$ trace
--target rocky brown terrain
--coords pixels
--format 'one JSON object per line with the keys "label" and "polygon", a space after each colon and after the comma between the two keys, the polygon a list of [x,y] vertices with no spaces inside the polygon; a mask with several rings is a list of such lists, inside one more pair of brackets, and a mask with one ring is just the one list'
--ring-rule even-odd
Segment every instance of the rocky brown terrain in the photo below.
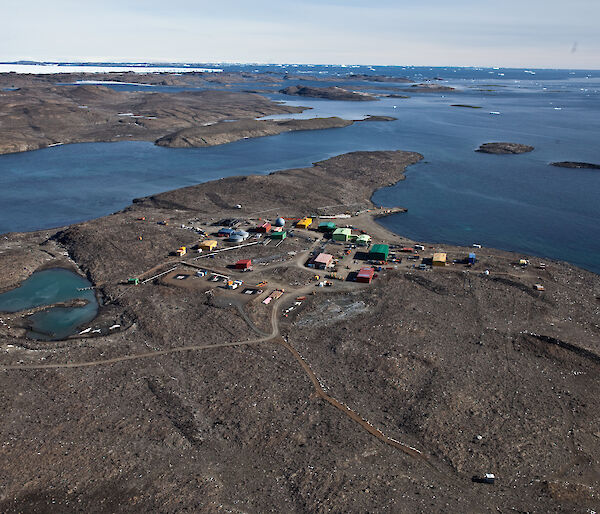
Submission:
{"label": "rocky brown terrain", "polygon": [[171,133],[228,119],[254,118],[274,114],[302,112],[303,108],[281,105],[259,95],[212,90],[174,93],[134,92],[118,91],[99,85],[60,86],[30,85],[14,90],[0,91],[0,153],[27,151],[59,144],[80,142],[136,140],[152,141]]}
{"label": "rocky brown terrain", "polygon": [[206,72],[189,72],[178,74],[166,72],[154,73],[122,72],[110,72],[36,74],[0,73],[0,88],[7,88],[75,84],[81,81],[101,82],[106,81],[127,84],[142,84],[153,86],[209,87],[214,86],[218,87],[257,82],[271,84],[279,84],[283,79],[281,75],[275,75],[271,73],[256,73],[242,72],[236,73],[224,72],[220,73]]}
{"label": "rocky brown terrain", "polygon": [[292,86],[291,86],[280,90],[280,92],[287,95],[312,97],[315,98],[321,98],[333,100],[352,101],[373,101],[378,99],[370,93],[348,90],[337,86],[327,87]]}
{"label": "rocky brown terrain", "polygon": [[[1,512],[223,512],[588,512],[597,508],[600,492],[599,372],[600,356],[600,277],[563,263],[531,258],[528,267],[516,264],[523,256],[485,248],[477,249],[477,264],[468,268],[462,259],[472,249],[425,244],[424,258],[441,249],[448,254],[448,267],[419,272],[407,262],[385,265],[371,285],[335,280],[332,287],[315,288],[312,271],[303,266],[307,249],[323,244],[336,255],[345,249],[313,231],[299,231],[277,247],[260,245],[232,250],[195,263],[221,270],[244,256],[255,260],[255,271],[237,275],[248,283],[267,280],[267,292],[281,286],[287,293],[270,305],[201,281],[160,278],[135,287],[123,283],[128,276],[150,277],[175,263],[169,253],[182,244],[192,247],[199,235],[180,226],[196,223],[218,230],[220,218],[238,218],[256,224],[260,218],[350,212],[346,222],[371,234],[375,241],[404,246],[415,243],[388,232],[373,221],[372,191],[403,179],[404,168],[422,158],[411,152],[358,152],[332,158],[305,169],[280,171],[264,176],[232,177],[145,198],[114,215],[60,229],[26,234],[7,234],[0,242],[0,290],[11,288],[37,268],[53,265],[72,266],[95,283],[102,305],[97,325],[123,320],[123,329],[113,334],[51,342],[29,341],[0,325]],[[472,483],[472,475],[496,473],[494,485]],[[282,315],[300,293],[307,299],[288,316]]]}
{"label": "rocky brown terrain", "polygon": [[483,153],[496,154],[520,154],[530,152],[534,150],[533,146],[522,144],[517,143],[501,142],[494,142],[492,143],[487,143],[483,144],[475,151]]}
{"label": "rocky brown terrain", "polygon": [[278,120],[258,120],[250,119],[228,122],[222,122],[210,125],[183,129],[175,133],[164,136],[156,141],[157,145],[161,146],[182,148],[187,147],[203,147],[224,144],[243,139],[276,135],[285,132],[304,130],[314,130],[345,127],[355,123],[350,120],[346,120],[336,117],[329,118],[296,119]]}

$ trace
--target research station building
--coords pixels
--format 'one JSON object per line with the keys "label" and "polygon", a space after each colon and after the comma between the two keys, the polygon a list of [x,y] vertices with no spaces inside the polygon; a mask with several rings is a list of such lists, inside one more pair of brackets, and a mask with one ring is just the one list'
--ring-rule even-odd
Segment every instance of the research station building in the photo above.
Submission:
{"label": "research station building", "polygon": [[360,269],[356,277],[356,281],[358,282],[365,283],[371,283],[372,280],[374,276],[374,268],[365,267]]}
{"label": "research station building", "polygon": [[389,250],[389,246],[385,244],[377,244],[373,245],[369,252],[369,259],[371,260],[384,261],[388,261]]}
{"label": "research station building", "polygon": [[311,217],[305,217],[296,223],[296,226],[299,228],[308,229],[311,225],[313,221]]}
{"label": "research station building", "polygon": [[318,227],[319,232],[331,232],[335,231],[336,227],[336,223],[330,221],[328,222],[321,222]]}
{"label": "research station building", "polygon": [[446,265],[447,256],[446,253],[440,252],[438,253],[434,253],[432,261],[432,265],[442,267]]}
{"label": "research station building", "polygon": [[334,260],[333,255],[324,253],[320,253],[314,258],[310,264],[314,267],[318,269],[325,269],[332,266]]}
{"label": "research station building", "polygon": [[338,241],[348,241],[350,240],[352,236],[352,232],[350,228],[337,228],[333,233],[332,239]]}

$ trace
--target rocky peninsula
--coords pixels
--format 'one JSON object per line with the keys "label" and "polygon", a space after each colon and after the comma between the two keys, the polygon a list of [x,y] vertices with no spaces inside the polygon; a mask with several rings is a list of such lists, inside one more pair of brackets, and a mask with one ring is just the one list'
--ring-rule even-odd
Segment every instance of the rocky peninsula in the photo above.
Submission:
{"label": "rocky peninsula", "polygon": [[[6,235],[0,241],[0,289],[11,287],[40,267],[68,262],[93,283],[103,303],[92,327],[102,332],[55,342],[30,342],[0,322],[0,434],[3,444],[1,512],[93,510],[163,512],[230,510],[248,512],[390,511],[581,511],[595,507],[600,488],[596,470],[600,444],[598,437],[600,334],[597,324],[599,276],[560,262],[530,258],[528,266],[518,264],[525,256],[479,247],[476,264],[467,265],[465,257],[473,249],[414,242],[385,230],[373,218],[386,212],[369,201],[375,190],[403,179],[405,168],[423,158],[414,152],[352,152],[303,168],[253,176],[231,177],[143,198],[114,215],[54,230]],[[171,254],[182,245],[191,250],[226,224],[252,228],[281,215],[289,226],[306,216],[333,220],[390,247],[395,260],[379,266],[372,284],[355,282],[351,275],[368,263],[362,253],[312,228],[288,227],[286,239],[251,238],[248,247],[219,240],[217,253]],[[305,266],[315,251],[333,254],[338,261],[328,285],[313,276],[329,274]],[[447,253],[447,266],[419,269],[407,255],[425,262],[436,252]],[[472,476],[495,473],[495,485],[472,483]],[[244,287],[231,291],[218,275],[243,280]],[[239,259],[252,259],[253,272],[232,269]],[[214,281],[195,275],[198,270],[218,278]],[[127,277],[138,277],[140,285],[127,285]]]}
{"label": "rocky peninsula", "polygon": [[141,140],[152,141],[181,130],[201,127],[227,119],[257,118],[269,115],[301,112],[305,108],[282,105],[259,95],[215,90],[167,93],[118,91],[102,85],[57,86],[35,85],[29,84],[18,89],[0,92],[0,154],[19,152],[63,144],[85,142]]}
{"label": "rocky peninsula", "polygon": [[533,146],[523,144],[506,142],[493,142],[482,144],[479,148],[475,150],[477,152],[500,155],[501,154],[520,154],[530,152],[534,150]]}
{"label": "rocky peninsula", "polygon": [[336,117],[328,118],[296,119],[272,120],[255,120],[251,119],[227,122],[221,122],[210,125],[183,129],[175,133],[164,136],[156,141],[156,145],[177,148],[214,146],[229,143],[243,139],[275,135],[285,132],[305,130],[315,130],[347,127],[355,122],[351,120],[346,120]]}

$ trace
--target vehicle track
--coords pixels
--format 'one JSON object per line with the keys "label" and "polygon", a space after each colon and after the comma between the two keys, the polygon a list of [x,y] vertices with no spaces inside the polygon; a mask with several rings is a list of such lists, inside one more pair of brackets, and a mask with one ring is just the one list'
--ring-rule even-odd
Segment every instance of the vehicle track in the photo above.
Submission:
{"label": "vehicle track", "polygon": [[411,457],[423,460],[429,462],[424,454],[416,448],[406,445],[395,439],[385,435],[382,431],[373,425],[349,407],[326,393],[319,378],[316,376],[309,365],[296,349],[281,337],[280,337],[277,343],[285,347],[294,357],[298,361],[313,384],[316,394],[321,398],[339,410],[352,420],[360,425],[371,434],[383,442],[396,448],[402,451]]}
{"label": "vehicle track", "polygon": [[271,340],[272,336],[270,335],[265,337],[253,340],[201,345],[190,345],[163,350],[128,355],[101,360],[67,363],[40,364],[24,365],[6,365],[0,366],[0,370],[25,370],[48,369],[73,368],[88,367],[113,364],[138,359],[149,358],[181,352],[202,350],[206,349],[228,347],[248,345],[262,343]]}
{"label": "vehicle track", "polygon": [[[384,434],[383,432],[346,405],[327,394],[320,380],[298,351],[281,336],[279,330],[278,310],[277,306],[283,297],[292,294],[296,294],[308,286],[287,293],[274,302],[270,317],[272,329],[270,334],[266,334],[262,337],[252,340],[223,343],[199,345],[188,345],[180,347],[98,360],[79,362],[23,365],[23,364],[0,366],[0,371],[19,370],[34,370],[80,368],[114,364],[139,359],[150,358],[182,352],[257,344],[272,341],[286,348],[299,363],[313,385],[318,396],[336,408],[381,441],[400,450],[410,456],[424,461],[431,465],[426,456],[420,451]],[[242,315],[246,322],[257,331],[258,330],[248,318]]]}

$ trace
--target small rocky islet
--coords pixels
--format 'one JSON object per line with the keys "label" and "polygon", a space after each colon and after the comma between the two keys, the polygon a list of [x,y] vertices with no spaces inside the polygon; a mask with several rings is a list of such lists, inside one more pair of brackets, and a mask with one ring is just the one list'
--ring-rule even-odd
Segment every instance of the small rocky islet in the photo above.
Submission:
{"label": "small rocky islet", "polygon": [[562,161],[560,162],[552,162],[551,165],[553,166],[574,169],[593,169],[600,170],[600,164],[589,163],[585,162],[567,161]]}
{"label": "small rocky islet", "polygon": [[503,154],[519,154],[526,153],[530,152],[534,150],[533,146],[518,143],[502,142],[483,143],[479,148],[475,150],[477,152],[500,155]]}

